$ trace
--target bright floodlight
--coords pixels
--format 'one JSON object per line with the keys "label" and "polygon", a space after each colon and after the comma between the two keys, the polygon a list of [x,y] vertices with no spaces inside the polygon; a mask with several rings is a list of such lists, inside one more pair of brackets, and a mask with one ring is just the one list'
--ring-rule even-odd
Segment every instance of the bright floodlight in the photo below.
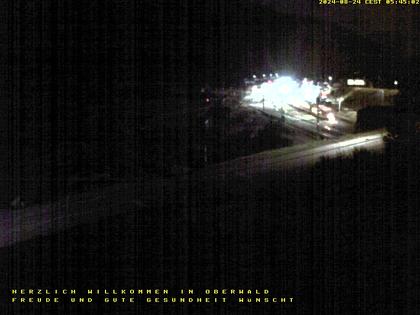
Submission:
{"label": "bright floodlight", "polygon": [[266,75],[265,74],[262,75],[265,79]]}
{"label": "bright floodlight", "polygon": [[299,82],[288,76],[280,76],[260,85],[258,89],[257,85],[251,88],[250,95],[246,97],[254,103],[254,106],[258,106],[264,104],[265,108],[278,108],[292,104],[297,104],[301,107],[309,103],[315,103],[316,99],[320,92],[320,87],[313,84],[313,81],[309,81]]}
{"label": "bright floodlight", "polygon": [[256,75],[253,75],[253,78],[256,79]]}
{"label": "bright floodlight", "polygon": [[315,85],[314,85],[312,81],[309,81],[305,78],[304,78],[301,85],[300,90],[301,97],[306,101],[311,103],[315,103],[317,98],[320,93],[320,87]]}
{"label": "bright floodlight", "polygon": [[285,76],[277,79],[275,81],[278,88],[278,91],[282,94],[286,94],[290,93],[293,89],[297,87],[297,82],[296,82],[290,77]]}
{"label": "bright floodlight", "polygon": [[398,85],[398,81],[396,79],[394,82],[394,85]]}
{"label": "bright floodlight", "polygon": [[333,77],[332,79],[332,76],[329,76],[328,79],[330,81],[332,81]]}

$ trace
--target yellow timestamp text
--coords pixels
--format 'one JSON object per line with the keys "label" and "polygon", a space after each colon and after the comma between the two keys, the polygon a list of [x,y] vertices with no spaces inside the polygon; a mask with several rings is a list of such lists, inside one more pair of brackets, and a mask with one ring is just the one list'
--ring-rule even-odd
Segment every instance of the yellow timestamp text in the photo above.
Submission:
{"label": "yellow timestamp text", "polygon": [[321,5],[420,5],[420,0],[317,0],[320,6]]}

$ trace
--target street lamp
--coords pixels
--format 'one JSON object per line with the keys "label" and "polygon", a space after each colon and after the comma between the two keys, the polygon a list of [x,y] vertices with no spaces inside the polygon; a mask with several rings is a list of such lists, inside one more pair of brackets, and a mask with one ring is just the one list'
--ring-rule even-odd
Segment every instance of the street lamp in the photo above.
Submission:
{"label": "street lamp", "polygon": [[332,76],[329,76],[328,79],[330,81],[332,81],[333,77],[332,79]]}
{"label": "street lamp", "polygon": [[341,106],[342,102],[344,99],[345,98],[341,97],[339,98],[338,99],[338,103],[339,107],[338,105],[338,111],[341,111]]}
{"label": "street lamp", "polygon": [[319,135],[320,130],[319,129],[319,109],[320,99],[320,95],[318,95],[318,97],[316,99],[316,120],[317,132]]}

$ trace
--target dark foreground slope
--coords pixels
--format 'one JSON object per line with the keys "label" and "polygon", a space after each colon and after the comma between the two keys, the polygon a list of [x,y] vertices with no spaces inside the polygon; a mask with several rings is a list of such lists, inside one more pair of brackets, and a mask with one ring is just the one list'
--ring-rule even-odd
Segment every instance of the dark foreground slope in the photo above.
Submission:
{"label": "dark foreground slope", "polygon": [[291,304],[188,304],[147,304],[142,301],[134,304],[107,304],[99,303],[70,305],[63,303],[55,306],[45,305],[8,305],[6,314],[55,314],[60,310],[79,314],[84,310],[106,314],[214,314],[354,314],[415,314],[418,305],[414,290],[417,280],[418,227],[420,223],[418,194],[420,170],[416,161],[419,152],[402,148],[393,148],[382,155],[363,152],[356,153],[353,157],[322,161],[313,167],[285,172],[275,169],[250,176],[221,178],[212,176],[187,175],[171,182],[162,181],[151,191],[146,182],[132,187],[138,195],[139,204],[127,203],[124,214],[107,217],[94,224],[85,225],[53,235],[32,240],[0,250],[1,302],[7,303],[9,288],[100,288],[167,288],[173,291],[182,288],[195,288],[197,293],[210,288],[268,288],[275,296],[293,296],[295,301]]}

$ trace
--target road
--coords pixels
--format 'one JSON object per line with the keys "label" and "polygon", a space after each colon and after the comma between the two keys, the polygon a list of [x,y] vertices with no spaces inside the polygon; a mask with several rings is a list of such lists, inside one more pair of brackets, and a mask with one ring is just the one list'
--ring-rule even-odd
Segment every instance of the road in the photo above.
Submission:
{"label": "road", "polygon": [[[100,193],[92,192],[70,196],[53,204],[35,206],[22,209],[0,209],[0,248],[9,246],[38,236],[52,234],[62,230],[88,223],[95,222],[102,218],[132,211],[136,211],[148,205],[156,196],[153,192],[163,185],[164,179],[151,178],[143,181],[142,186],[128,183],[114,185],[101,190]],[[339,139],[313,141],[309,143],[261,153],[240,158],[205,168],[192,173],[191,178],[201,178],[222,180],[228,178],[239,178],[244,177],[251,179],[253,175],[286,169],[293,169],[312,165],[324,157],[333,158],[339,156],[349,156],[357,149],[368,149],[372,151],[381,151],[384,147],[383,137],[386,130],[379,130],[371,132],[345,136]],[[177,185],[177,180],[168,181],[166,185]],[[139,198],[139,195],[150,196],[147,198]]]}
{"label": "road", "polygon": [[260,153],[250,156],[240,158],[216,165],[205,171],[207,175],[202,176],[218,176],[222,177],[241,176],[250,177],[254,174],[280,170],[295,169],[312,165],[324,158],[332,158],[350,156],[357,150],[368,150],[372,152],[383,152],[385,145],[383,139],[386,134],[385,129],[381,129],[364,133],[349,135],[336,139],[313,141],[309,143]]}
{"label": "road", "polygon": [[[283,106],[284,112],[282,113],[274,107],[268,106],[263,107],[261,103],[244,102],[244,105],[259,109],[269,115],[280,119],[284,118],[285,124],[291,129],[296,131],[297,137],[306,138],[305,140],[316,139],[335,139],[352,132],[355,121],[355,115],[351,118],[345,119],[343,118],[352,114],[347,111],[343,111],[342,115],[336,115],[336,122],[334,123],[324,119],[319,119],[319,124],[317,127],[317,117],[288,105]],[[297,143],[301,143],[303,141],[297,141]]]}

